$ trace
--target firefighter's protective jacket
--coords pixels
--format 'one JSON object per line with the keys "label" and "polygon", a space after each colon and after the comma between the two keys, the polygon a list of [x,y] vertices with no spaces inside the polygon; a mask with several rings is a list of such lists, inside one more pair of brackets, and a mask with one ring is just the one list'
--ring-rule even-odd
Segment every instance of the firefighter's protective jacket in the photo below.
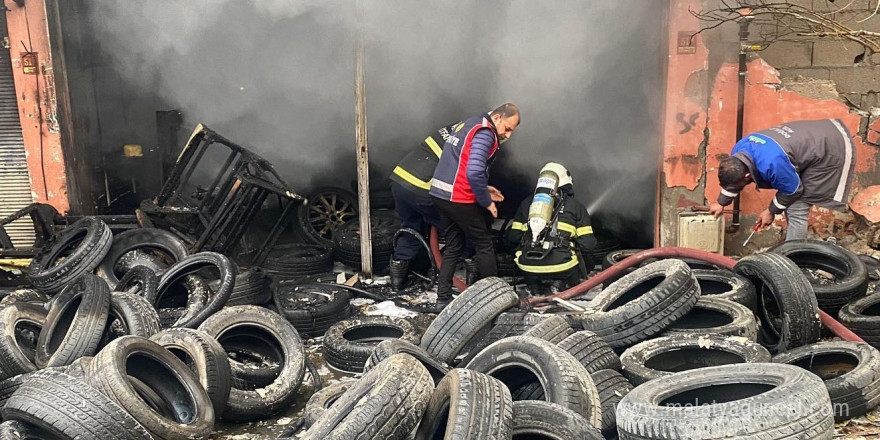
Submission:
{"label": "firefighter's protective jacket", "polygon": [[525,272],[536,274],[550,274],[563,272],[578,266],[578,261],[574,246],[582,252],[588,252],[595,248],[597,242],[593,234],[589,213],[584,205],[574,198],[570,184],[559,189],[564,199],[563,211],[559,213],[556,225],[557,233],[563,246],[556,247],[552,250],[542,259],[532,259],[523,254],[523,241],[530,241],[532,236],[528,223],[528,214],[531,198],[524,200],[519,207],[509,229],[505,233],[505,238],[511,246],[516,246],[516,265]]}

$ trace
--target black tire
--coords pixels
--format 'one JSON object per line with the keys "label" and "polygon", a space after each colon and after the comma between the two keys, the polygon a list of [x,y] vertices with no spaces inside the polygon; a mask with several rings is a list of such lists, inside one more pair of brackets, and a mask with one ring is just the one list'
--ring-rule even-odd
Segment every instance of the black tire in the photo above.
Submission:
{"label": "black tire", "polygon": [[326,332],[323,342],[324,357],[328,364],[340,370],[352,372],[363,372],[365,364],[372,354],[377,345],[382,341],[398,339],[418,345],[420,338],[414,325],[405,319],[380,316],[368,316],[348,319],[335,324]]}
{"label": "black tire", "polygon": [[525,336],[518,336],[504,339],[491,345],[481,352],[468,364],[467,368],[490,375],[504,383],[512,393],[516,390],[535,382],[540,383],[545,400],[562,405],[582,415],[595,427],[601,426],[601,409],[598,393],[586,369],[568,352],[544,340]]}
{"label": "black tire", "polygon": [[843,341],[824,341],[791,350],[777,355],[773,358],[773,362],[794,365],[812,372],[823,380],[833,403],[835,421],[839,422],[868,413],[880,404],[880,352],[868,344]]}
{"label": "black tire", "polygon": [[462,349],[461,353],[465,354],[459,364],[465,365],[478,353],[491,344],[507,337],[523,335],[529,329],[544,320],[547,316],[542,314],[521,312],[504,312],[497,316],[488,332],[482,331],[475,337]]}
{"label": "black tire", "polygon": [[[112,243],[106,255],[97,267],[96,274],[107,281],[110,286],[116,286],[122,277],[138,263],[144,263],[152,266],[154,262],[159,262],[158,267],[149,267],[156,272],[165,269],[182,260],[189,255],[189,251],[185,243],[172,233],[164,230],[151,228],[139,228],[125,231],[113,237]],[[156,258],[138,260],[130,254],[138,251],[147,253]]]}
{"label": "black tire", "polygon": [[591,302],[582,318],[583,328],[594,332],[601,337],[613,348],[626,347],[655,335],[689,312],[697,301],[700,294],[699,287],[690,269],[684,262],[677,260],[662,260],[639,269],[625,276],[598,294]]}
{"label": "black tire", "polygon": [[596,386],[599,394],[602,408],[602,433],[608,436],[614,435],[617,431],[616,424],[616,417],[617,405],[623,398],[627,394],[634,388],[632,384],[617,371],[609,369],[604,369],[590,374]]}
{"label": "black tire", "polygon": [[[269,286],[269,280],[265,273],[258,268],[254,267],[243,271],[239,271],[235,277],[234,286],[226,303],[225,306],[250,305],[263,305],[272,300],[272,292]],[[220,288],[220,280],[214,280],[208,284],[215,291]]]}
{"label": "black tire", "polygon": [[755,287],[758,294],[758,302],[757,315],[761,322],[759,338],[772,353],[777,353],[800,346],[816,342],[820,335],[820,324],[817,303],[810,284],[797,266],[785,256],[769,252],[747,256],[739,260],[734,268],[734,272],[749,279]]}
{"label": "black tire", "polygon": [[44,305],[51,298],[47,295],[32,289],[17,289],[1,299],[0,302],[0,308],[17,303],[27,303],[40,306]]}
{"label": "black tire", "polygon": [[170,267],[161,277],[155,298],[147,298],[154,306],[160,304],[163,296],[170,288],[187,277],[201,271],[216,269],[218,273],[219,287],[215,290],[209,288],[210,294],[206,304],[202,307],[197,309],[193,308],[175,323],[174,327],[196,328],[210,316],[220,310],[226,304],[234,288],[235,270],[229,259],[223,255],[212,252],[201,252],[189,256]]}
{"label": "black tire", "polygon": [[34,363],[35,351],[40,332],[45,324],[46,316],[46,311],[38,306],[26,303],[14,303],[0,309],[0,324],[4,330],[0,338],[0,381],[22,374],[34,371],[38,368]]}
{"label": "black tire", "polygon": [[280,313],[305,337],[315,337],[323,335],[330,326],[349,317],[352,312],[350,292],[346,289],[324,285],[309,284],[293,285],[281,284],[274,289],[274,302]]}
{"label": "black tire", "polygon": [[848,304],[841,309],[838,315],[841,323],[875,348],[880,348],[880,304],[880,294],[873,294],[866,297],[858,299]]}
{"label": "black tire", "polygon": [[115,339],[126,335],[130,335],[148,338],[160,331],[160,324],[157,312],[145,298],[134,294],[114,292],[111,295],[107,322],[98,349],[105,346]]}
{"label": "black tire", "polygon": [[[109,227],[102,221],[95,217],[85,217],[66,228],[59,234],[53,237],[34,257],[29,269],[29,278],[34,287],[39,291],[46,293],[56,293],[72,282],[80,275],[92,271],[105,256],[111,247],[112,233]],[[58,261],[59,257],[64,257],[63,261]]]}
{"label": "black tire", "polygon": [[619,369],[621,365],[619,356],[609,347],[605,341],[593,332],[584,330],[585,331],[579,331],[567,337],[556,345],[566,351],[575,357],[579,362],[590,373],[605,369]]}
{"label": "black tire", "polygon": [[[373,270],[382,270],[388,267],[393,251],[393,238],[400,225],[399,219],[395,211],[374,211],[370,214],[372,241]],[[361,262],[359,220],[355,218],[344,223],[335,233],[333,239],[334,254],[337,260],[350,267],[361,270]]]}
{"label": "black tire", "polygon": [[569,409],[554,403],[539,401],[518,401],[513,403],[513,438],[561,440],[605,440],[600,432],[589,424],[584,417]]}
{"label": "black tire", "polygon": [[754,285],[746,278],[727,270],[692,270],[693,273],[696,278],[701,290],[701,297],[721,298],[742,304],[752,310],[756,310],[757,304],[757,295]]}
{"label": "black tire", "polygon": [[116,285],[113,291],[135,294],[145,298],[154,297],[158,288],[159,278],[153,270],[145,266],[138,265],[128,271]]}
{"label": "black tire", "polygon": [[333,255],[333,248],[326,245],[298,244],[281,244],[273,247],[262,267],[266,273],[280,280],[315,275],[332,271],[334,262]]}
{"label": "black tire", "polygon": [[[289,406],[297,398],[296,391],[302,382],[305,372],[305,355],[302,342],[295,328],[279,315],[264,308],[256,306],[237,306],[225,308],[209,318],[198,328],[215,338],[222,346],[226,340],[240,338],[271,339],[281,347],[283,354],[280,371],[273,383],[263,389],[248,390],[232,388],[223,418],[233,421],[249,421],[261,419]],[[235,378],[237,362],[230,360],[230,364]]]}
{"label": "black tire", "polygon": [[433,356],[446,363],[451,363],[467,344],[491,324],[495,317],[507,310],[519,304],[519,297],[509,284],[496,277],[489,277],[478,281],[465,290],[448,305],[443,310],[430,324],[422,338],[421,347]]}
{"label": "black tire", "polygon": [[433,383],[429,374],[421,364],[409,355],[399,354],[391,357],[382,362],[356,382],[306,431],[302,438],[309,440],[371,440],[376,439],[399,440],[406,439],[421,420],[432,394]]}
{"label": "black tire", "polygon": [[214,411],[215,417],[222,415],[225,409],[231,388],[231,370],[226,353],[221,345],[212,337],[203,331],[184,328],[175,328],[162,331],[154,335],[150,339],[171,352],[187,365],[190,370],[195,374],[211,400]]}
{"label": "black tire", "polygon": [[2,408],[8,400],[28,378],[38,371],[46,371],[44,370],[34,370],[34,371],[14,376],[0,382],[0,408]]}
{"label": "black tire", "polygon": [[613,251],[606,254],[602,261],[602,270],[607,269],[629,257],[637,253],[644,251],[646,249],[623,249]]}
{"label": "black tire", "polygon": [[333,235],[340,226],[352,218],[356,218],[358,207],[357,196],[349,191],[340,188],[330,187],[323,187],[311,191],[307,197],[308,203],[301,205],[299,209],[298,221],[302,230],[313,242],[329,246],[333,244]]}
{"label": "black tire", "polygon": [[305,407],[303,416],[306,428],[310,427],[315,424],[332,405],[357,381],[346,381],[336,383],[328,386],[313,394],[309,399]]}
{"label": "black tire", "polygon": [[506,440],[512,438],[513,404],[509,391],[502,382],[487,375],[474,371],[462,369],[452,369],[434,391],[414,438],[420,440],[442,439],[447,440],[465,439],[482,440]]}
{"label": "black tire", "polygon": [[858,257],[865,265],[868,273],[869,280],[873,281],[880,280],[880,260],[870,255],[864,254],[859,254]]}
{"label": "black tire", "polygon": [[0,440],[66,440],[52,434],[34,427],[28,424],[17,421],[7,421],[0,424]]}
{"label": "black tire", "polygon": [[96,354],[107,321],[110,304],[110,290],[105,282],[93,275],[86,273],[81,275],[60,293],[49,311],[38,341],[35,362],[39,368],[67,365],[82,356],[90,356]]}
{"label": "black tire", "polygon": [[155,342],[136,336],[124,336],[113,341],[86,366],[88,380],[95,388],[104,393],[123,408],[142,425],[159,439],[205,439],[213,432],[215,416],[210,398],[186,365],[173,354]]}
{"label": "black tire", "polygon": [[3,419],[23,422],[48,432],[60,439],[106,440],[147,440],[152,438],[148,431],[121,407],[109,398],[82,380],[52,369],[48,369],[30,374],[27,379],[6,402],[2,410]]}
{"label": "black tire", "polygon": [[[865,296],[868,285],[868,272],[865,264],[855,253],[834,244],[816,240],[790,240],[773,247],[768,251],[786,256],[807,274],[807,279],[811,283],[819,308],[834,315],[845,305],[853,299]],[[831,280],[813,274],[812,270],[821,270],[831,275]]]}
{"label": "black tire", "polygon": [[603,264],[602,263],[608,253],[621,249],[621,244],[619,240],[612,236],[597,230],[600,229],[594,225],[594,227],[597,231],[595,235],[597,242],[596,246],[589,252],[584,254],[588,268]]}
{"label": "black tire", "polygon": [[569,324],[567,320],[560,316],[552,315],[546,317],[538,323],[527,330],[523,335],[526,336],[536,337],[547,341],[554,344],[558,344],[567,337],[575,333],[575,331]]}
{"label": "black tire", "polygon": [[666,328],[662,335],[683,334],[716,334],[728,336],[740,336],[752,341],[757,341],[758,327],[757,319],[751,310],[741,304],[726,299],[711,297],[701,297],[690,312]]}
{"label": "black tire", "polygon": [[366,362],[364,366],[364,372],[367,372],[384,360],[396,354],[404,353],[413,357],[419,361],[429,371],[436,386],[443,379],[450,369],[447,365],[434,358],[418,346],[400,339],[393,339],[380,342],[375,348]]}
{"label": "black tire", "polygon": [[[617,406],[617,418],[618,432],[621,440],[669,440],[682,438],[680,433],[687,433],[687,439],[700,440],[727,438],[766,440],[798,438],[805,439],[831,439],[834,432],[830,398],[820,378],[798,367],[776,364],[735,364],[688,371],[660,378],[637,387],[627,394]],[[705,402],[717,402],[706,407]]]}
{"label": "black tire", "polygon": [[285,358],[284,349],[279,341],[270,334],[263,334],[233,330],[232,333],[225,334],[222,346],[229,359],[231,371],[231,383],[233,388],[252,391],[260,388],[264,388],[275,382],[281,372],[282,364]]}
{"label": "black tire", "polygon": [[633,385],[637,386],[650,380],[682,371],[738,363],[763,363],[770,362],[771,354],[759,344],[737,337],[731,337],[715,334],[678,334],[658,338],[642,342],[626,350],[621,356],[621,371]]}

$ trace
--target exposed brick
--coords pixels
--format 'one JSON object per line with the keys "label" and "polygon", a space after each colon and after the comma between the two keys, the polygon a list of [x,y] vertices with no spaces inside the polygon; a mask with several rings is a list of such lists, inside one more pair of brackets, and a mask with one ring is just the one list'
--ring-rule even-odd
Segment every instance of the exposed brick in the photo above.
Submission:
{"label": "exposed brick", "polygon": [[830,79],[835,82],[840,93],[855,93],[880,92],[880,66],[857,66],[859,67],[841,68],[836,68],[830,69]]}
{"label": "exposed brick", "polygon": [[824,40],[813,42],[812,65],[817,66],[842,67],[854,65],[856,56],[864,54],[865,49],[861,44],[851,41]]}
{"label": "exposed brick", "polygon": [[[854,25],[851,24],[848,26],[854,29],[858,29],[873,32],[880,32],[880,13],[860,23],[857,23]],[[861,18],[866,18],[869,14]],[[873,11],[870,12],[873,13]]]}
{"label": "exposed brick", "polygon": [[790,68],[788,69],[779,69],[780,75],[783,78],[795,78],[799,76],[806,78],[828,80],[830,79],[830,73],[828,68]]}
{"label": "exposed brick", "polygon": [[758,53],[766,62],[777,69],[782,68],[810,67],[812,59],[812,42],[778,41],[768,46],[768,48]]}
{"label": "exposed brick", "polygon": [[870,92],[862,95],[861,106],[864,109],[876,108],[880,108],[880,92]]}

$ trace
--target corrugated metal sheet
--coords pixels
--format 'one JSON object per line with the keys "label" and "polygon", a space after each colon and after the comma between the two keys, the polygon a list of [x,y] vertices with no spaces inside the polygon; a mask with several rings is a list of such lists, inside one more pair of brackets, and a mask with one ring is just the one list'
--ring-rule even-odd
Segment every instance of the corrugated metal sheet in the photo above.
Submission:
{"label": "corrugated metal sheet", "polygon": [[[33,202],[20,123],[17,101],[13,78],[10,50],[0,48],[0,219]],[[5,227],[15,247],[32,246],[35,237],[32,224],[28,216]],[[0,16],[0,37],[7,36],[7,31],[5,17]]]}

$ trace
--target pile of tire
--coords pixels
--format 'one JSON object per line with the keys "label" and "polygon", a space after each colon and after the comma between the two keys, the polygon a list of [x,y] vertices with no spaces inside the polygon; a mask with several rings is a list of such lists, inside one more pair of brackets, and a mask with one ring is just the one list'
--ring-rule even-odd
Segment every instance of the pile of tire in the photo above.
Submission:
{"label": "pile of tire", "polygon": [[[382,270],[388,267],[392,256],[394,243],[393,239],[400,225],[398,215],[393,211],[374,211],[370,213],[371,229],[372,257],[373,270]],[[335,258],[340,262],[357,270],[361,270],[361,242],[359,220],[355,218],[347,221],[333,233],[333,247]]]}

